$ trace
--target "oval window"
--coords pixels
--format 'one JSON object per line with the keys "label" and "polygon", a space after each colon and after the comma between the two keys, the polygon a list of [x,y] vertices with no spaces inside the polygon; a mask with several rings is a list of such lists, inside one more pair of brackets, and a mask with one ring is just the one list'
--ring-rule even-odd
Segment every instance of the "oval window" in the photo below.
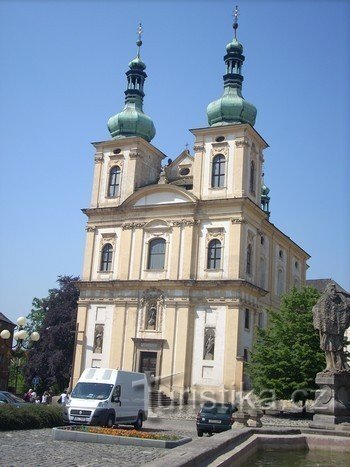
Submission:
{"label": "oval window", "polygon": [[114,150],[113,149],[113,154],[118,154],[122,151],[120,150],[122,149],[118,148]]}
{"label": "oval window", "polygon": [[180,175],[188,175],[190,173],[190,169],[188,168],[183,168],[181,169],[180,170]]}
{"label": "oval window", "polygon": [[219,136],[214,140],[217,142],[221,142],[225,140],[225,137],[223,136]]}

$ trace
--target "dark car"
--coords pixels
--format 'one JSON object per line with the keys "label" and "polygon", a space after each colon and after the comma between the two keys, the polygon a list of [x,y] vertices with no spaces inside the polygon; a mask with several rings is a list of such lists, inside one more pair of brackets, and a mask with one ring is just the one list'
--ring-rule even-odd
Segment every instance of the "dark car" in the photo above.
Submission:
{"label": "dark car", "polygon": [[0,407],[6,405],[10,405],[18,407],[26,405],[27,403],[22,399],[7,391],[0,391]]}
{"label": "dark car", "polygon": [[237,409],[233,404],[229,403],[206,402],[201,408],[197,416],[196,423],[198,436],[202,437],[204,432],[210,434],[222,432],[231,429],[233,423],[233,419],[232,415]]}

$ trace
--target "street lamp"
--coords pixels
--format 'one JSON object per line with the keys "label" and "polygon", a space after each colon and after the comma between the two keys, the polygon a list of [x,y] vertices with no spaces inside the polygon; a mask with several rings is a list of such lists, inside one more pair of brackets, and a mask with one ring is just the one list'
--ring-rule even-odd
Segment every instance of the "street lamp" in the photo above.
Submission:
{"label": "street lamp", "polygon": [[14,329],[13,337],[16,342],[13,346],[11,342],[7,340],[11,338],[11,333],[9,330],[5,329],[1,331],[0,336],[5,342],[8,348],[14,351],[27,350],[32,342],[37,342],[40,338],[40,334],[34,330],[28,337],[28,332],[23,328],[26,324],[26,318],[22,316],[17,319],[17,325]]}

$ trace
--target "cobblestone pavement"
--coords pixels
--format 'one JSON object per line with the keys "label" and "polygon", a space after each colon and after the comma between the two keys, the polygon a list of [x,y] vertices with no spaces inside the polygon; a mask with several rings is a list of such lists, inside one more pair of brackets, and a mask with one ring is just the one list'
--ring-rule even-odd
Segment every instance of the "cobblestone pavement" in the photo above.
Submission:
{"label": "cobblestone pavement", "polygon": [[[170,450],[159,448],[109,445],[90,443],[53,441],[51,429],[42,429],[40,430],[32,430],[0,432],[0,467],[44,467],[48,466],[67,467],[122,466],[134,466],[146,464],[167,454]],[[158,409],[144,425],[147,430],[163,431],[168,434],[175,434],[188,437],[197,438],[195,419],[198,408],[190,405],[168,409]],[[284,414],[283,416],[263,416],[262,421],[264,426],[283,426],[302,427],[308,425],[309,420],[293,415]]]}
{"label": "cobblestone pavement", "polygon": [[[307,417],[303,417],[301,414],[295,413],[285,413],[282,415],[278,414],[275,416],[264,415],[261,420],[264,426],[269,426],[304,427],[308,426],[310,421]],[[199,410],[199,407],[194,406],[190,405],[186,405],[179,407],[159,408],[155,409],[154,415],[160,418],[170,419],[177,420],[190,420],[194,421]]]}
{"label": "cobblestone pavement", "polygon": [[[43,429],[39,430],[31,430],[0,432],[0,467],[44,467],[49,466],[66,467],[71,466],[82,467],[105,466],[133,466],[142,465],[167,454],[170,450],[159,448],[128,446],[121,446],[90,443],[53,441],[51,429]],[[144,426],[148,429],[166,432],[168,434],[175,434],[192,437],[196,436],[195,424],[191,421],[183,421],[180,425],[168,420],[152,420],[146,422]]]}

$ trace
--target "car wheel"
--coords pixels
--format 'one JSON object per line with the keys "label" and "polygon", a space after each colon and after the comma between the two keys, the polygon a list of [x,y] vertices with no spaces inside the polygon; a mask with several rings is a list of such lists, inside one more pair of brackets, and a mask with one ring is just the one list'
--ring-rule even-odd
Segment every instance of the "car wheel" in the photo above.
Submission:
{"label": "car wheel", "polygon": [[106,424],[107,428],[112,428],[114,424],[114,417],[113,415],[109,415],[107,419],[107,420]]}
{"label": "car wheel", "polygon": [[199,430],[197,430],[198,437],[203,437],[203,431]]}
{"label": "car wheel", "polygon": [[136,430],[140,430],[142,428],[143,424],[143,418],[141,413],[139,413],[137,418],[135,424],[134,422],[134,427]]}

